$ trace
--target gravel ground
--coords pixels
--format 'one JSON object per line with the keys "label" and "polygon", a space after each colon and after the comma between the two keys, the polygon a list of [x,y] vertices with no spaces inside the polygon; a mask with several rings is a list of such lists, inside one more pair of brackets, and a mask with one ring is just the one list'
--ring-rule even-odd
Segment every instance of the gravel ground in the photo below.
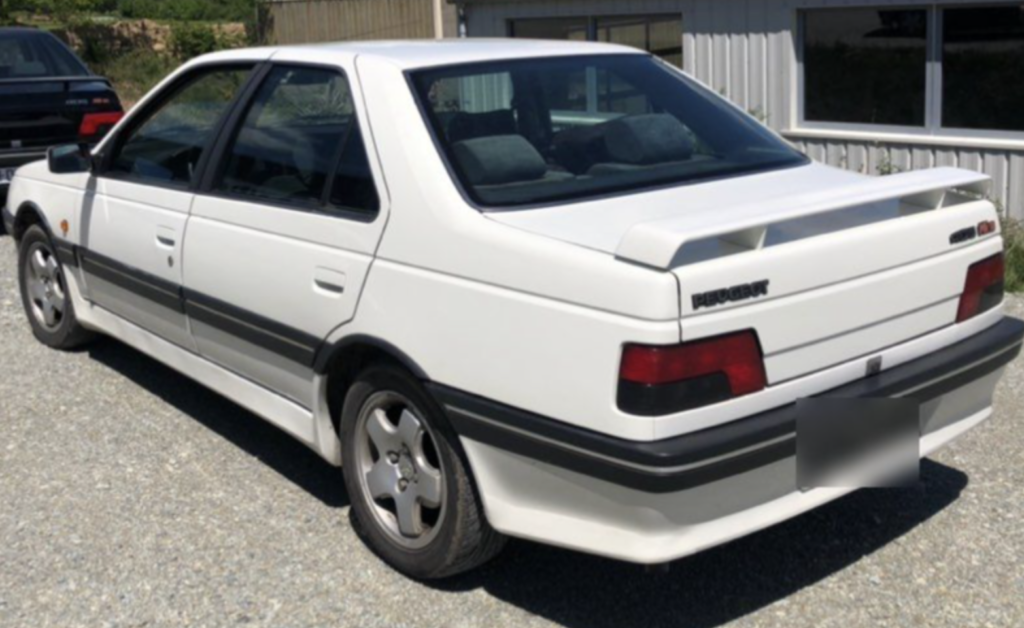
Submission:
{"label": "gravel ground", "polygon": [[[1024,626],[1024,433],[1021,429],[1024,369],[1018,360],[1000,386],[997,417],[925,463],[922,484],[914,489],[862,491],[792,521],[674,564],[668,574],[650,574],[637,567],[523,542],[512,542],[500,559],[473,574],[433,586],[411,582],[391,571],[363,546],[352,531],[340,473],[272,427],[198,385],[115,341],[103,340],[84,352],[65,354],[46,350],[31,338],[17,295],[13,242],[0,237],[0,579],[0,626],[162,626],[250,624],[264,626],[567,626],[571,627],[684,626]],[[1024,315],[1024,300],[1013,298],[1008,309]]]}

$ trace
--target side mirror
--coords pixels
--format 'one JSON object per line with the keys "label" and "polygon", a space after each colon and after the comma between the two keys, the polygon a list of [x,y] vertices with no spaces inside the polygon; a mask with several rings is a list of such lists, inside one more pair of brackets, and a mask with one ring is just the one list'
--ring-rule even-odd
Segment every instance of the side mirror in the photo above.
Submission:
{"label": "side mirror", "polygon": [[90,172],[92,165],[92,156],[89,147],[84,144],[79,145],[69,144],[49,148],[47,152],[47,159],[50,172],[57,174],[68,174]]}

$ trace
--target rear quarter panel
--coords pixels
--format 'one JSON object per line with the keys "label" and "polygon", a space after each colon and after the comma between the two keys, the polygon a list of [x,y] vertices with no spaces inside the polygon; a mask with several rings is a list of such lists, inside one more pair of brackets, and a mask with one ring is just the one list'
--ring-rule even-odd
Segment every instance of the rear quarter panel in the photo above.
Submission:
{"label": "rear quarter panel", "polygon": [[651,419],[626,416],[617,410],[615,397],[621,348],[624,342],[674,343],[679,339],[678,285],[671,273],[653,271],[617,261],[609,254],[563,243],[494,222],[468,205],[456,189],[432,141],[401,70],[385,62],[360,58],[356,65],[366,101],[366,110],[391,196],[392,210],[354,320],[331,337],[332,342],[357,333],[373,336],[397,346],[434,381],[550,417],[630,439],[648,440],[653,436]]}

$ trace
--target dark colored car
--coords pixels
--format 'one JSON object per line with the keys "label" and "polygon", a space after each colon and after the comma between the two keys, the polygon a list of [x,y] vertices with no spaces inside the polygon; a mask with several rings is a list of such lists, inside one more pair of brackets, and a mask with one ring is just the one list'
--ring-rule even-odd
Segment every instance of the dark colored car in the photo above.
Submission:
{"label": "dark colored car", "polygon": [[50,33],[28,28],[0,28],[0,204],[5,203],[10,180],[18,166],[44,158],[48,147],[71,143],[95,144],[124,115],[121,103],[107,79],[94,75],[69,47]]}

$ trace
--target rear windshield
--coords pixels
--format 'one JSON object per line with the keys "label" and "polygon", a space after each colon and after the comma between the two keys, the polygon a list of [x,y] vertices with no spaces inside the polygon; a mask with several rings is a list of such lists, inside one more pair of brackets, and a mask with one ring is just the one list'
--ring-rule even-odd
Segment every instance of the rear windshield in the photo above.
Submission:
{"label": "rear windshield", "polygon": [[533,59],[445,67],[414,72],[411,81],[437,139],[461,185],[475,203],[487,209],[505,209],[600,196],[712,178],[730,177],[805,163],[806,158],[750,118],[688,78],[647,55],[602,55]]}
{"label": "rear windshield", "polygon": [[37,78],[90,76],[89,71],[65,45],[53,36],[46,33],[30,31],[0,31],[0,80],[12,80]]}

